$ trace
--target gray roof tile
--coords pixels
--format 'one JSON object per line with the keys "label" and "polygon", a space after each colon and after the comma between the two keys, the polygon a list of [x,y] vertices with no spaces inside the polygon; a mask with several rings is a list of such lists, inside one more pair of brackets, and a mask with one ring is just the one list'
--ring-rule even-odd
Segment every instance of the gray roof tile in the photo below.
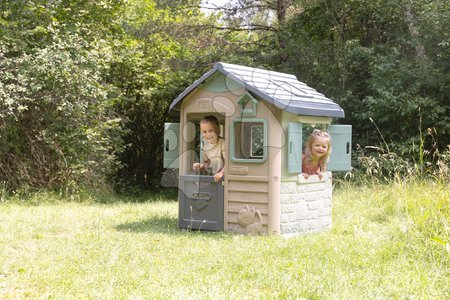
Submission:
{"label": "gray roof tile", "polygon": [[213,69],[206,73],[187,88],[174,100],[170,106],[170,110],[178,110],[179,104],[188,94],[217,72],[224,74],[227,78],[235,81],[244,86],[248,91],[273,104],[277,107],[285,110],[291,113],[301,115],[339,117],[344,117],[344,110],[337,104],[312,88],[297,80],[296,76],[289,74],[249,67],[218,62],[214,65]]}

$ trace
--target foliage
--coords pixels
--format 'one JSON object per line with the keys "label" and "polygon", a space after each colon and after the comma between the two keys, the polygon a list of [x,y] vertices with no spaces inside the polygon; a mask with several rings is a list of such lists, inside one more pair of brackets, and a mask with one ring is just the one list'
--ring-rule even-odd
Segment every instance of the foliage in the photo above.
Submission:
{"label": "foliage", "polygon": [[[314,87],[341,105],[346,113],[345,119],[339,121],[353,125],[353,140],[357,150],[371,147],[382,151],[364,151],[364,155],[354,161],[357,172],[389,180],[400,174],[424,175],[422,171],[426,167],[426,174],[436,174],[444,170],[437,164],[438,160],[448,168],[448,162],[437,159],[442,153],[446,153],[450,140],[450,104],[448,100],[450,81],[448,74],[449,65],[448,34],[445,29],[449,27],[450,13],[448,4],[433,0],[421,1],[322,1],[309,0],[285,1],[258,1],[236,0],[229,3],[224,12],[228,16],[224,20],[230,30],[236,29],[247,30],[254,39],[263,35],[267,44],[257,43],[255,59],[250,65],[264,65],[268,68],[297,75],[299,79]],[[380,166],[380,173],[376,174],[371,171],[374,165]],[[433,139],[423,139],[431,129],[433,133]],[[257,18],[265,14],[266,24]],[[383,133],[383,139],[380,139],[379,131]],[[428,149],[426,156],[424,149]]]}
{"label": "foliage", "polygon": [[386,183],[392,180],[410,182],[422,178],[429,178],[441,182],[450,182],[450,176],[449,168],[450,162],[450,148],[441,154],[434,152],[435,158],[427,160],[423,165],[418,161],[413,161],[407,158],[402,157],[397,154],[378,147],[367,147],[364,149],[359,148],[357,152],[357,162],[355,168],[356,171],[351,176],[358,181],[362,181],[365,183],[373,181]]}
{"label": "foliage", "polygon": [[[383,135],[379,132],[380,138],[383,142],[381,146],[370,146],[362,147],[357,144],[357,150],[354,154],[355,159],[354,170],[343,177],[349,177],[356,182],[365,184],[375,182],[388,182],[392,180],[398,182],[413,182],[419,179],[430,179],[441,183],[450,182],[450,174],[449,170],[450,162],[450,144],[442,151],[438,149],[438,143],[436,139],[437,134],[435,129],[428,128],[426,136],[419,135],[420,142],[417,146],[417,150],[412,149],[411,153],[418,152],[418,156],[408,157],[397,153],[391,150]],[[378,129],[379,130],[378,126],[370,119]],[[430,145],[428,149],[424,145]]]}
{"label": "foliage", "polygon": [[[450,142],[450,115],[448,99],[450,80],[447,72],[449,67],[448,35],[445,30],[449,25],[448,20],[449,10],[447,5],[437,1],[366,1],[342,1],[309,1],[307,6],[301,0],[296,4],[304,7],[304,11],[291,17],[286,27],[291,37],[288,47],[289,59],[285,67],[307,82],[338,102],[346,112],[345,122],[353,125],[355,143],[362,146],[371,145],[380,145],[376,129],[369,121],[370,117],[376,122],[393,149],[402,156],[411,157],[418,154],[416,145],[420,142],[417,134],[419,119],[422,124],[420,129],[437,128],[438,150],[444,150]],[[410,153],[413,148],[416,152]]]}
{"label": "foliage", "polygon": [[[422,171],[430,164],[435,167],[450,143],[449,78],[450,40],[445,28],[450,27],[449,6],[445,2],[434,0],[369,1],[357,0],[275,0],[263,1],[233,0],[222,8],[207,14],[200,9],[201,0],[176,1],[158,0],[44,1],[0,1],[0,183],[6,190],[74,187],[78,185],[102,185],[112,179],[119,190],[159,189],[162,170],[162,146],[163,122],[177,120],[168,114],[168,107],[174,98],[218,61],[262,67],[292,74],[339,103],[347,113],[343,122],[353,124],[353,141],[362,148],[373,146],[398,156],[386,159],[400,162]],[[381,162],[386,152],[369,157]],[[423,138],[429,129],[433,131],[433,138]],[[385,140],[380,139],[378,131],[383,132]],[[356,164],[365,170],[364,163]]]}
{"label": "foliage", "polygon": [[182,91],[205,72],[226,53],[230,53],[230,44],[234,34],[216,33],[210,29],[216,20],[216,15],[205,16],[199,9],[199,1],[182,1],[178,3],[161,1],[129,1],[123,20],[125,31],[120,41],[116,42],[113,61],[111,65],[110,82],[121,89],[124,98],[116,106],[117,112],[127,120],[127,133],[124,137],[127,147],[120,157],[122,165],[117,177],[117,189],[128,192],[136,186],[156,190],[161,187],[162,161],[162,138],[165,123],[176,120],[168,114],[169,105]]}
{"label": "foliage", "polygon": [[[102,75],[108,67],[110,53],[108,44],[98,35],[92,31],[94,26],[85,20],[84,24],[79,26],[73,23],[80,22],[84,16],[91,22],[95,22],[85,12],[81,3],[76,13],[71,4],[26,1],[12,2],[1,2],[0,25],[0,112],[0,180],[9,190],[51,188],[60,189],[75,188],[79,185],[103,185],[108,177],[114,172],[117,165],[116,155],[121,149],[120,120],[112,110],[114,89],[103,80]],[[103,3],[94,4],[86,2],[87,8],[103,10]],[[97,26],[106,20],[99,16],[95,20]],[[72,20],[73,15],[80,17]]]}

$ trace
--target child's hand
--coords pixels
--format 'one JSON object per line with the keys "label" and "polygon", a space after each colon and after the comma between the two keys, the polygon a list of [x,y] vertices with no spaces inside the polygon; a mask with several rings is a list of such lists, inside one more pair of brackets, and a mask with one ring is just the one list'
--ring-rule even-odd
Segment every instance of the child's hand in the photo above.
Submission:
{"label": "child's hand", "polygon": [[194,163],[193,166],[193,170],[195,171],[199,171],[203,169],[204,168],[204,164],[202,163]]}
{"label": "child's hand", "polygon": [[323,178],[323,174],[321,172],[317,172],[314,174],[318,175],[319,179],[321,180]]}
{"label": "child's hand", "polygon": [[223,171],[221,171],[217,173],[214,175],[214,180],[215,182],[219,182],[222,178],[224,175]]}
{"label": "child's hand", "polygon": [[306,179],[310,178],[309,177],[309,174],[305,173],[302,173],[303,177]]}

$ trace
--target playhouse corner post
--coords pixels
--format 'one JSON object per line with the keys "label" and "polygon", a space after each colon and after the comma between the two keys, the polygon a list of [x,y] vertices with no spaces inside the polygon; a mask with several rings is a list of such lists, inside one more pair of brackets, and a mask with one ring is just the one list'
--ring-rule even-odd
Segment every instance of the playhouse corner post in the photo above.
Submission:
{"label": "playhouse corner post", "polygon": [[[276,143],[280,143],[275,147],[269,147],[269,158],[270,156],[269,164],[269,204],[268,206],[269,210],[268,227],[269,234],[280,235],[281,231],[280,227],[281,207],[280,203],[281,185],[282,174],[281,173],[282,158],[281,143],[281,139],[271,139]],[[278,127],[274,126],[269,127],[271,137],[281,136],[279,132],[277,132]],[[277,118],[273,117],[272,121],[275,122]]]}

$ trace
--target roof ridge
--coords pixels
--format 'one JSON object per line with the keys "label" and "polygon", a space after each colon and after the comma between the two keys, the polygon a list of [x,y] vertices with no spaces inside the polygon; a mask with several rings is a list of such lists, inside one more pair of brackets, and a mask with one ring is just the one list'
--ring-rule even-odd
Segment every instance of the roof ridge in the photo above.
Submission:
{"label": "roof ridge", "polygon": [[261,73],[276,76],[298,80],[296,76],[297,75],[292,74],[275,71],[265,69],[261,68],[244,66],[233,64],[221,62],[215,63],[215,67],[218,66],[216,67],[222,71],[226,72],[230,72],[226,68],[230,69],[231,68],[237,70],[246,70],[256,74]]}

